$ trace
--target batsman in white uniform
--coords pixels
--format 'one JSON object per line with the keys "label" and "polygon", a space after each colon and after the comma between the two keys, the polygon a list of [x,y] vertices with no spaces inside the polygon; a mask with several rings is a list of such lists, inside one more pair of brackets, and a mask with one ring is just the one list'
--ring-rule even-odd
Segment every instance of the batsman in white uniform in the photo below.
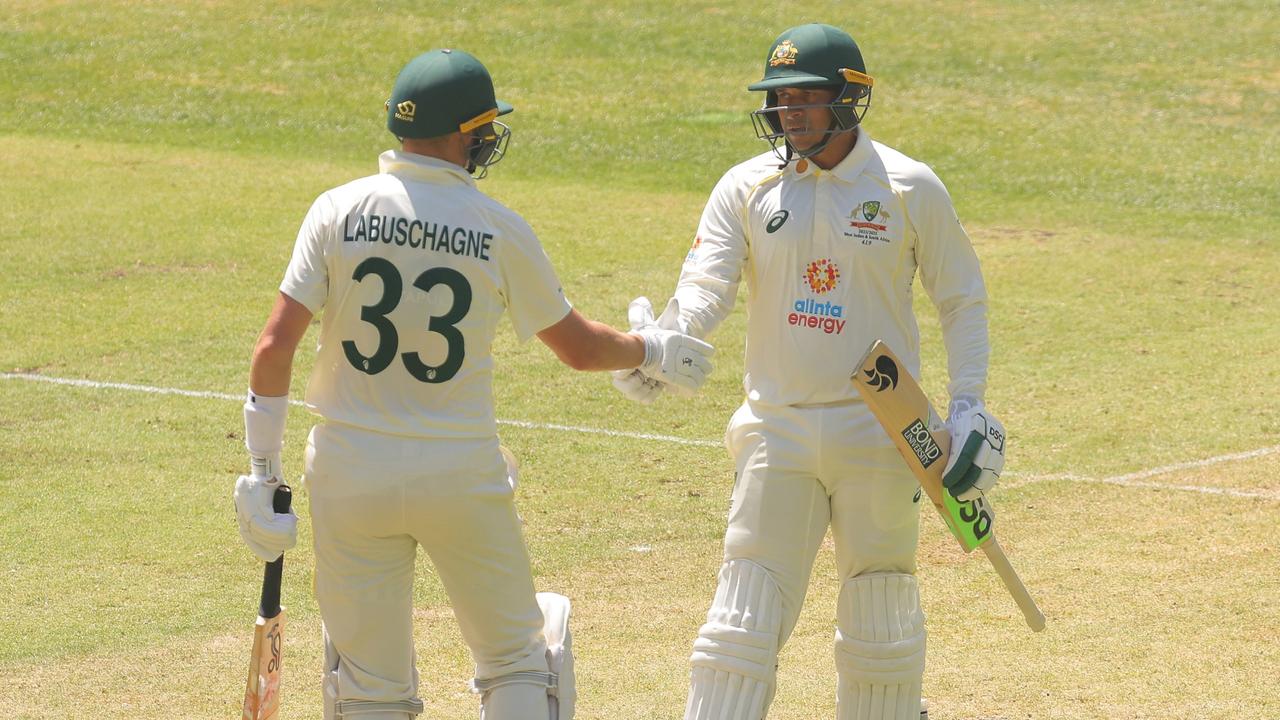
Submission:
{"label": "batsman in white uniform", "polygon": [[[986,293],[977,258],[942,183],[927,166],[877,142],[859,124],[869,105],[873,83],[853,38],[833,26],[814,24],[788,29],[770,46],[763,78],[749,89],[767,92],[763,108],[753,114],[758,134],[775,148],[729,170],[717,184],[705,208],[670,308],[656,321],[644,302],[632,303],[633,326],[661,325],[706,338],[732,310],[741,280],[747,282],[746,400],[731,418],[725,438],[737,469],[717,591],[694,646],[686,720],[761,720],[774,696],[777,656],[796,622],[817,550],[830,525],[841,584],[836,628],[837,716],[840,720],[913,720],[921,715],[921,681],[925,665],[925,623],[915,579],[919,488],[909,470],[849,380],[860,359],[876,338],[885,340],[918,378],[920,370],[920,339],[912,307],[912,285],[917,273],[940,315],[950,372],[950,425],[958,452],[971,436],[984,445],[948,462],[947,488],[965,499],[993,485],[1004,458],[977,430],[1000,427],[982,405],[988,364]],[[613,382],[627,395],[644,403],[660,392],[663,383],[640,372],[619,372]]]}
{"label": "batsman in white uniform", "polygon": [[710,345],[673,331],[655,328],[625,334],[585,318],[571,308],[537,237],[518,215],[479,191],[474,181],[503,156],[510,131],[495,119],[513,108],[495,98],[491,77],[480,61],[460,50],[442,49],[420,55],[401,70],[387,106],[387,124],[402,146],[379,157],[381,172],[323,193],[304,219],[275,305],[254,351],[244,422],[252,472],[236,481],[235,499],[242,537],[262,560],[272,560],[295,543],[296,517],[272,513],[271,496],[284,478],[280,465],[292,359],[313,315],[322,312],[315,367],[306,391],[306,405],[323,420],[312,429],[306,450],[305,478],[314,526],[315,589],[325,628],[324,717],[328,720],[407,720],[421,712],[413,644],[412,589],[417,547],[423,546],[440,577],[476,666],[473,688],[480,694],[484,720],[566,720],[573,715],[572,661],[567,630],[568,600],[552,593],[535,594],[528,556],[513,502],[512,470],[498,444],[492,388],[493,342],[500,315],[506,310],[521,341],[536,335],[566,363],[579,370],[633,368],[694,391],[709,372]]}

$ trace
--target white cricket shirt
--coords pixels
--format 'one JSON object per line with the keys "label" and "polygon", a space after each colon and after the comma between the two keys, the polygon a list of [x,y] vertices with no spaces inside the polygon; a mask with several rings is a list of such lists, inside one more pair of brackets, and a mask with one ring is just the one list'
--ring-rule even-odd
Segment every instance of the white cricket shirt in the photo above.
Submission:
{"label": "white cricket shirt", "polygon": [[492,387],[492,345],[500,315],[507,309],[521,342],[562,319],[571,311],[551,264],[530,226],[514,212],[480,192],[468,172],[454,164],[397,150],[380,155],[380,174],[362,178],[321,194],[304,219],[280,290],[315,313],[322,311],[317,360],[306,391],[306,406],[328,419],[388,434],[440,438],[488,437],[496,433]]}
{"label": "white cricket shirt", "polygon": [[883,338],[917,378],[920,374],[919,334],[912,308],[912,283],[916,273],[939,311],[948,355],[951,395],[984,395],[989,353],[985,288],[977,258],[942,183],[929,167],[873,140],[862,128],[851,154],[829,172],[808,161],[793,161],[784,168],[771,151],[731,168],[716,185],[705,208],[677,288],[683,323],[694,336],[707,336],[731,311],[741,278],[746,278],[748,321],[744,386],[750,400],[777,405],[822,404],[858,398],[849,377],[873,341]]}

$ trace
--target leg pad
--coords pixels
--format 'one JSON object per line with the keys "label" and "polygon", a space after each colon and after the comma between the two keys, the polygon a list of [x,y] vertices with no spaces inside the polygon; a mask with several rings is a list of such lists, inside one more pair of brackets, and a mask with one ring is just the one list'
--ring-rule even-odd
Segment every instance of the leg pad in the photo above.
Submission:
{"label": "leg pad", "polygon": [[735,559],[727,562],[721,568],[717,589],[705,624],[700,628],[691,659],[692,668],[690,693],[685,716],[687,720],[759,720],[764,717],[774,694],[778,645],[782,619],[782,598],[775,581],[766,569],[748,560]]}
{"label": "leg pad", "polygon": [[915,577],[903,574],[868,574],[846,581],[841,589],[837,612],[837,629],[835,643],[835,659],[838,675],[837,720],[918,720],[921,715],[921,682],[925,665],[926,631]]}
{"label": "leg pad", "polygon": [[[481,720],[522,720],[545,717],[549,720],[572,720],[575,710],[576,693],[571,634],[568,623],[572,605],[567,597],[555,593],[544,592],[535,594],[544,618],[543,633],[546,645],[546,659],[549,672],[521,671],[472,682],[473,691],[481,694]],[[547,714],[543,716],[539,701],[545,701]]]}

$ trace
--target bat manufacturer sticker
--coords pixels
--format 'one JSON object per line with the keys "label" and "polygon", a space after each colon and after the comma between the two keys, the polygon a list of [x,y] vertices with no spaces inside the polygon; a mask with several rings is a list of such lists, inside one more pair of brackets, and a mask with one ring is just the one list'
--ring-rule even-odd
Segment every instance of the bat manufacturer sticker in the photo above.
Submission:
{"label": "bat manufacturer sticker", "polygon": [[984,498],[980,496],[976,500],[967,502],[960,506],[959,515],[960,519],[971,526],[975,539],[982,540],[990,533],[993,520],[993,516]]}
{"label": "bat manufacturer sticker", "polygon": [[940,458],[942,453],[940,448],[929,431],[925,422],[918,418],[902,431],[902,435],[923,467],[927,468]]}
{"label": "bat manufacturer sticker", "polygon": [[280,623],[276,623],[268,633],[269,644],[271,656],[267,669],[267,673],[276,673],[280,668],[281,664],[282,642],[282,638],[281,634],[282,630]]}
{"label": "bat manufacturer sticker", "polygon": [[867,369],[863,371],[868,379],[868,383],[876,387],[878,392],[896,389],[898,382],[898,368],[892,359],[885,355],[881,355],[877,358],[874,369]]}

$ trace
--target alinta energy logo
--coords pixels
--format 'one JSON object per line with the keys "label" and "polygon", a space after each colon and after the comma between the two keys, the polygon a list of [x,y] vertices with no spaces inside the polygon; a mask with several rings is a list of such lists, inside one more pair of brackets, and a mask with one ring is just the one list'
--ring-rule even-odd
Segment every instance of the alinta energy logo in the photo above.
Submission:
{"label": "alinta energy logo", "polygon": [[838,283],[840,275],[838,265],[828,259],[819,259],[808,264],[805,273],[805,280],[811,290],[816,294],[824,294],[834,289]]}
{"label": "alinta energy logo", "polygon": [[686,256],[686,262],[695,258],[696,252],[700,246],[702,241],[700,236],[696,236]]}
{"label": "alinta energy logo", "polygon": [[[787,317],[788,324],[797,327],[818,329],[827,334],[841,334],[846,323],[843,306],[829,301],[822,302],[810,297],[795,300]],[[830,259],[824,258],[808,263],[802,277],[806,287],[812,294],[819,296],[824,295],[834,290],[839,285],[840,273],[838,265]]]}

